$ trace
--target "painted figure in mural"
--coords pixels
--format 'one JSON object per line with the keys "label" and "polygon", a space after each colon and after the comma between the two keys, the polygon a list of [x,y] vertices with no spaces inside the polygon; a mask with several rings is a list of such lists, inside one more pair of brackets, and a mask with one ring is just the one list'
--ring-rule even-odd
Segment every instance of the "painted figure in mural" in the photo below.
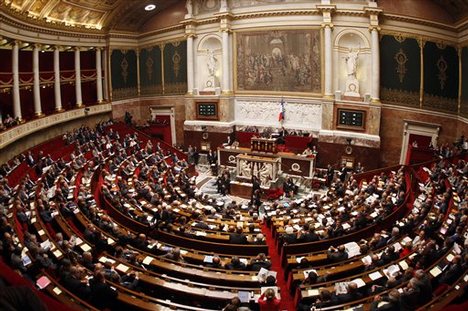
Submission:
{"label": "painted figure in mural", "polygon": [[210,49],[208,49],[207,52],[207,65],[210,77],[211,76],[215,76],[216,66],[217,60],[215,56],[214,55],[214,50]]}
{"label": "painted figure in mural", "polygon": [[359,52],[359,49],[348,49],[348,54],[345,59],[347,67],[347,70],[348,76],[352,77],[356,77],[357,64],[357,60]]}

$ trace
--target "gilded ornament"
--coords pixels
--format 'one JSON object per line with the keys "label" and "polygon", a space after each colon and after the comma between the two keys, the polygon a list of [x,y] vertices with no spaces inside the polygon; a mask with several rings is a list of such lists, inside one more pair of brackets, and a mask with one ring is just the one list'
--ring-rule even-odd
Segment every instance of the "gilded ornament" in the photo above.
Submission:
{"label": "gilded ornament", "polygon": [[399,76],[400,83],[403,83],[403,81],[407,72],[406,63],[408,60],[407,56],[404,51],[400,48],[400,50],[395,54],[394,58],[397,63],[397,65],[396,70]]}
{"label": "gilded ornament", "polygon": [[176,79],[177,79],[179,74],[180,68],[181,57],[177,51],[174,51],[174,54],[172,58],[173,66],[173,71]]}
{"label": "gilded ornament", "polygon": [[125,84],[126,82],[127,84],[128,72],[128,66],[129,66],[128,62],[125,57],[124,57],[120,65],[121,69],[121,74]]}
{"label": "gilded ornament", "polygon": [[447,78],[447,73],[446,73],[448,66],[448,65],[443,56],[442,56],[438,59],[437,63],[437,67],[439,71],[438,75],[437,75],[440,83],[440,87],[442,91],[443,90],[445,86]]}
{"label": "gilded ornament", "polygon": [[154,62],[151,56],[148,56],[148,57],[145,63],[147,70],[147,72],[148,80],[152,80],[153,66]]}
{"label": "gilded ornament", "polygon": [[440,49],[443,49],[441,50],[445,49],[447,45],[445,43],[441,42],[436,42],[436,46]]}
{"label": "gilded ornament", "polygon": [[395,34],[394,38],[397,42],[401,43],[405,41],[407,39],[400,33],[396,35]]}

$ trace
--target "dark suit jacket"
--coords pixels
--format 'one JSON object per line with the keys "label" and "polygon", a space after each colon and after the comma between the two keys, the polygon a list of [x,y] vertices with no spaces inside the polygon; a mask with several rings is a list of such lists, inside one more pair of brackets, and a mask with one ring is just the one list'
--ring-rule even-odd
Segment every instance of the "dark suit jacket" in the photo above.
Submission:
{"label": "dark suit jacket", "polygon": [[117,291],[112,289],[108,284],[104,283],[91,283],[92,295],[91,300],[96,307],[103,309],[107,307],[111,307],[115,306],[115,302],[118,294]]}
{"label": "dark suit jacket", "polygon": [[237,233],[231,233],[229,242],[232,244],[247,244],[247,239],[245,235]]}

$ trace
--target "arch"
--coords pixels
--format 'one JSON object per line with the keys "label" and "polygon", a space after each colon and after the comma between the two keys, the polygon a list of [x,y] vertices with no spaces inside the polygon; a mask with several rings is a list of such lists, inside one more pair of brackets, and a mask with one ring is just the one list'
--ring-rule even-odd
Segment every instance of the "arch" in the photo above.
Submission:
{"label": "arch", "polygon": [[197,52],[203,51],[205,49],[209,47],[221,49],[222,46],[221,37],[217,35],[213,34],[205,35],[205,36],[199,40],[197,48]]}
{"label": "arch", "polygon": [[[351,43],[355,34],[356,35],[364,45],[360,47],[362,48],[360,49],[370,49],[370,42],[368,38],[362,32],[355,29],[346,29],[341,31],[336,35],[335,40],[333,46],[334,49],[343,46],[343,43]],[[344,46],[348,46],[350,45],[346,45]],[[354,46],[352,47],[356,47],[358,46]]]}

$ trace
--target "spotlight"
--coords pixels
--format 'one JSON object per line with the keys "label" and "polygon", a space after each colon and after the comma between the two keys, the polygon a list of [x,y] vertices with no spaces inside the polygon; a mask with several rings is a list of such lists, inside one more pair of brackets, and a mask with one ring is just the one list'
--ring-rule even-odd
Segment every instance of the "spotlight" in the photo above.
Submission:
{"label": "spotlight", "polygon": [[146,10],[144,11],[153,11],[156,7],[156,5],[154,4],[149,4],[147,5],[146,5],[144,9]]}

